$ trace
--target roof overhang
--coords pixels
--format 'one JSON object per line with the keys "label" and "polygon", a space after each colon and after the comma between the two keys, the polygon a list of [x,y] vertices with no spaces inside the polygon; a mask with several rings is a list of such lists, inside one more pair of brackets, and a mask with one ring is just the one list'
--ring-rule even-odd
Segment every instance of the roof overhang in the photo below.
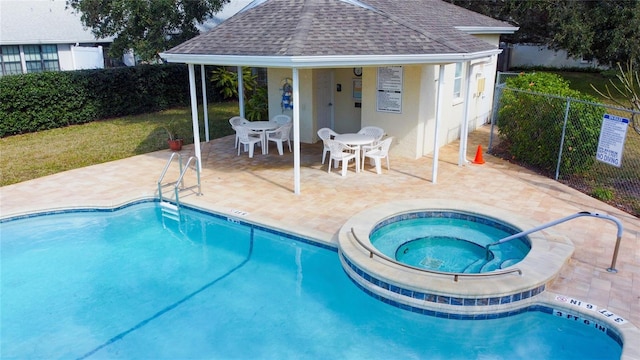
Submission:
{"label": "roof overhang", "polygon": [[386,55],[346,55],[324,56],[262,56],[228,55],[186,54],[161,53],[160,57],[166,61],[172,63],[200,64],[205,65],[261,67],[284,68],[326,68],[394,65],[423,64],[440,64],[470,61],[500,54],[502,49],[490,50],[472,53],[432,54]]}

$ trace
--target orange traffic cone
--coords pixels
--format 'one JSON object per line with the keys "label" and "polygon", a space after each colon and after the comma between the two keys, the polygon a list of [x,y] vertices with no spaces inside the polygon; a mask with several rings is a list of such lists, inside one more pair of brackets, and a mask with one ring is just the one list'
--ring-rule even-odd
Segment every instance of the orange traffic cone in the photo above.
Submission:
{"label": "orange traffic cone", "polygon": [[474,161],[472,162],[475,164],[483,164],[486,162],[483,160],[482,147],[483,146],[479,145],[478,146]]}

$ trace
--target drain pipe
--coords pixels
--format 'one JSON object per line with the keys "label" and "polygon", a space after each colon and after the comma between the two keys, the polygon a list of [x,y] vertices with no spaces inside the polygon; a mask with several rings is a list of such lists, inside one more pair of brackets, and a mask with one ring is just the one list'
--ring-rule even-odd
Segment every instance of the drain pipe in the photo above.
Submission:
{"label": "drain pipe", "polygon": [[613,254],[611,265],[607,270],[608,272],[617,273],[615,266],[617,259],[621,239],[623,232],[623,226],[621,221],[615,217],[610,215],[583,211],[539,226],[507,237],[485,246],[488,256],[490,252],[489,247],[501,244],[514,239],[522,237],[527,235],[556,225],[578,217],[589,216],[610,220],[616,223],[618,229],[616,242]]}

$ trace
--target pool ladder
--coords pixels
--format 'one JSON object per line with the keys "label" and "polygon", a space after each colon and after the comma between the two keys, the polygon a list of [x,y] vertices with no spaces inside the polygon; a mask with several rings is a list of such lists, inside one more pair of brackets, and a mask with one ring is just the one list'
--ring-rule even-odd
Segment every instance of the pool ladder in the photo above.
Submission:
{"label": "pool ladder", "polygon": [[[188,159],[186,165],[183,166],[182,154],[174,151],[168,160],[157,182],[159,199],[163,216],[178,221],[180,220],[179,210],[180,206],[179,193],[186,190],[197,188],[197,196],[202,195],[201,188],[200,168],[198,158],[193,156]],[[179,167],[179,178],[174,182],[162,183],[173,160],[177,159]],[[192,162],[195,169],[198,183],[190,187],[184,187],[184,177],[189,168],[191,168]],[[172,186],[174,187],[175,203],[172,203],[169,198],[165,198],[163,195],[162,188]]]}

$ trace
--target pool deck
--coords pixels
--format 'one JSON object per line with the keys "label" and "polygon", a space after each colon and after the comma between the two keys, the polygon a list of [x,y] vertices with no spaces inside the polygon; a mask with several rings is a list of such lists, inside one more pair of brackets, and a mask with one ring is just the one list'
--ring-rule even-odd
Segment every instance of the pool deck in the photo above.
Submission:
{"label": "pool deck", "polygon": [[[321,164],[322,144],[301,144],[301,195],[294,195],[293,155],[286,150],[284,156],[279,156],[272,142],[269,155],[262,155],[258,148],[252,160],[246,153],[236,156],[233,135],[203,144],[202,197],[189,190],[181,194],[181,202],[244,220],[281,229],[335,245],[341,228],[352,216],[368,208],[397,200],[420,199],[452,199],[500,209],[542,224],[583,211],[613,215],[622,221],[624,230],[616,265],[617,273],[606,272],[611,264],[617,230],[614,222],[583,216],[544,231],[568,237],[575,244],[575,252],[548,291],[595,305],[640,326],[640,222],[637,218],[548,178],[543,177],[503,160],[484,154],[485,164],[458,166],[458,141],[440,149],[437,184],[432,182],[432,156],[415,159],[401,158],[391,153],[391,170],[378,175],[368,164],[364,172],[356,173],[350,168],[346,177],[341,177],[338,168],[327,174],[327,166]],[[41,211],[77,207],[113,207],[135,200],[157,197],[157,180],[170,154],[169,149],[65,172],[0,188],[0,218]],[[488,146],[488,129],[484,127],[470,134],[467,158],[473,160],[477,145]],[[187,146],[181,151],[185,156],[193,155],[193,146]],[[176,180],[178,174],[171,168],[166,179]],[[186,186],[193,185],[195,176],[187,175]],[[637,345],[633,352],[625,354],[640,358]]]}

